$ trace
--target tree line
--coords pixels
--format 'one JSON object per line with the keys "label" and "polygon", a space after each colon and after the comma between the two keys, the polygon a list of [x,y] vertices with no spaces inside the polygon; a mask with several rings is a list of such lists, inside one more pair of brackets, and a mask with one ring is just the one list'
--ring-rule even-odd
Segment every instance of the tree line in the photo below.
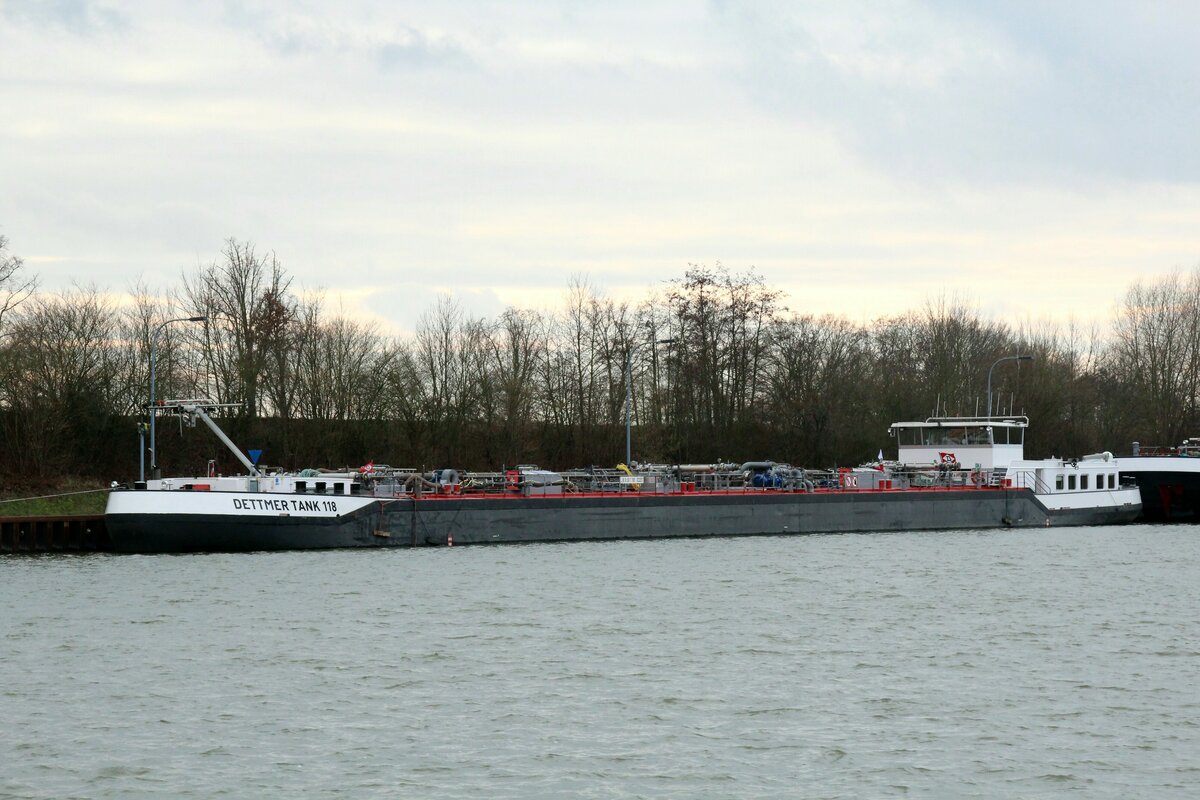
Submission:
{"label": "tree line", "polygon": [[[626,396],[634,428],[634,460],[677,463],[771,459],[813,467],[855,464],[895,450],[886,433],[889,423],[929,416],[983,414],[988,368],[1003,355],[1030,354],[1032,362],[1003,362],[993,373],[994,408],[1031,417],[1026,449],[1031,456],[1127,449],[1132,440],[1166,445],[1200,433],[1200,270],[1134,283],[1126,289],[1108,326],[1088,328],[990,320],[962,301],[936,296],[920,308],[858,324],[840,316],[796,313],[755,271],[693,264],[637,302],[614,301],[577,277],[558,311],[510,308],[493,318],[474,317],[447,296],[427,310],[410,336],[386,336],[376,324],[329,312],[319,296],[300,296],[276,255],[232,238],[213,262],[185,273],[165,297],[139,284],[124,303],[92,285],[45,293],[0,236],[0,472],[10,483],[51,480],[60,474],[127,481],[137,472],[137,423],[145,419],[152,345],[157,355],[157,398],[204,398],[240,406],[222,412],[222,425],[244,448],[262,448],[264,463],[289,468],[389,463],[396,466],[495,469],[525,462],[562,468],[624,460]],[[229,472],[238,467],[207,432],[179,430],[175,421],[159,421],[159,460],[165,474],[196,471],[211,457]]]}

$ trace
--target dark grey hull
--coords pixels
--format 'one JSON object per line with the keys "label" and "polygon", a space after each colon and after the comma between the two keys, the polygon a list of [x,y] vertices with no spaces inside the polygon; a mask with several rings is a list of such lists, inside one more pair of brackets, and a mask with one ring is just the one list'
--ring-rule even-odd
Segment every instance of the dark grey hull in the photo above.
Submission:
{"label": "dark grey hull", "polygon": [[1131,506],[1051,511],[1029,490],[965,491],[859,492],[802,494],[569,496],[537,498],[384,499],[354,514],[320,520],[301,516],[246,518],[199,514],[175,515],[109,514],[106,520],[115,550],[126,552],[240,551],[395,546],[429,546],[678,537],[803,534],[1109,524],[1132,521],[1140,510]]}
{"label": "dark grey hull", "polygon": [[1188,520],[1194,520],[1200,517],[1200,471],[1136,471],[1122,472],[1135,479],[1140,490],[1142,503],[1142,518],[1147,521],[1156,522]]}

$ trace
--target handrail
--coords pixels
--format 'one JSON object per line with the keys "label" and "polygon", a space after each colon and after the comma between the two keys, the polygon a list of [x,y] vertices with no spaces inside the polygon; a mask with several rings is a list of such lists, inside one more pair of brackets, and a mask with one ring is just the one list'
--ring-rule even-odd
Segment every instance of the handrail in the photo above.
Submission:
{"label": "handrail", "polygon": [[1025,478],[1032,476],[1032,486],[1029,486],[1023,481],[1019,483],[1016,479],[1013,483],[1014,488],[1032,488],[1036,494],[1051,494],[1055,492],[1038,474],[1036,469],[1013,469],[1012,474],[1015,476],[1019,475]]}
{"label": "handrail", "polygon": [[[981,416],[951,417],[945,416],[941,417],[937,416],[926,418],[925,423],[947,423],[952,424],[975,423],[988,425],[998,423],[1016,423],[1028,426],[1030,420],[1024,415],[1006,415],[993,417]],[[900,423],[892,423],[895,425]]]}

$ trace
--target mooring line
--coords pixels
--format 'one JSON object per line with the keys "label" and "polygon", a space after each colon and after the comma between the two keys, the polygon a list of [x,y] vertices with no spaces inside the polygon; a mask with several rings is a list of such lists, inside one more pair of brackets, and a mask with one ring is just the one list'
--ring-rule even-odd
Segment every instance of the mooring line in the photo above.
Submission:
{"label": "mooring line", "polygon": [[76,491],[72,492],[20,498],[0,499],[0,504],[23,502],[44,499],[50,499],[68,496],[101,492],[109,492],[113,489],[105,487],[97,489]]}

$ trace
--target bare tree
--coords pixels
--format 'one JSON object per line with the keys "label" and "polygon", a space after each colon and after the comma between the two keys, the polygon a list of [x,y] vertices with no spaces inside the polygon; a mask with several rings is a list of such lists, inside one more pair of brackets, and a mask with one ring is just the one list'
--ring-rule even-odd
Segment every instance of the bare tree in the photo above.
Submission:
{"label": "bare tree", "polygon": [[[941,296],[927,301],[922,315],[924,358],[922,374],[925,385],[936,392],[955,414],[970,415],[977,413],[975,405],[983,403],[985,377],[991,364],[998,357],[1010,354],[1011,334],[1003,323],[984,319],[977,311],[969,308],[965,302]],[[998,376],[1003,380],[1008,373]]]}
{"label": "bare tree", "polygon": [[1135,400],[1143,411],[1143,422],[1146,436],[1164,443],[1175,443],[1182,437],[1195,409],[1197,376],[1196,371],[1198,340],[1197,299],[1192,296],[1200,292],[1200,271],[1187,281],[1177,272],[1153,283],[1136,282],[1127,291],[1115,323],[1111,361],[1115,373],[1130,386]]}
{"label": "bare tree", "polygon": [[288,294],[285,288],[272,288],[263,299],[262,306],[258,313],[259,351],[261,360],[260,393],[266,413],[285,419],[290,418],[295,413],[297,384],[294,373],[297,342],[296,324],[303,305]]}
{"label": "bare tree", "polygon": [[192,276],[184,275],[183,302],[192,313],[207,316],[205,352],[208,379],[212,382],[216,397],[224,402],[243,402],[248,415],[256,416],[264,409],[260,392],[263,372],[271,355],[286,347],[286,329],[294,313],[294,302],[289,293],[291,281],[273,253],[260,256],[252,243],[231,238],[226,242],[221,261],[200,269]]}
{"label": "bare tree", "polygon": [[304,307],[296,332],[294,362],[290,369],[295,385],[293,390],[298,411],[305,418],[347,420],[381,418],[383,411],[384,375],[389,354],[375,324],[357,322],[340,316],[329,320],[320,320],[319,306],[309,304]]}
{"label": "bare tree", "polygon": [[451,297],[440,297],[435,309],[421,318],[408,366],[413,372],[410,385],[415,394],[414,400],[430,430],[438,435],[430,443],[437,447],[437,456],[451,461],[461,449],[467,434],[469,423],[477,419],[480,380],[486,369],[487,325],[481,320],[469,318]]}
{"label": "bare tree", "polygon": [[674,376],[675,417],[695,430],[704,441],[724,447],[739,426],[755,427],[761,425],[760,399],[767,389],[771,344],[768,334],[782,309],[780,292],[769,288],[753,270],[735,274],[719,263],[713,267],[691,264],[683,279],[673,281],[668,294],[671,329],[677,345],[673,347],[670,366]]}
{"label": "bare tree", "polygon": [[[932,299],[921,308],[861,325],[832,315],[783,318],[783,297],[754,272],[691,264],[683,276],[634,305],[608,299],[575,277],[558,314],[511,308],[494,319],[472,319],[449,297],[424,314],[413,337],[387,337],[374,325],[327,312],[320,300],[298,301],[278,260],[232,238],[218,261],[187,275],[175,295],[135,285],[132,302],[118,308],[93,286],[42,296],[0,236],[0,435],[6,445],[0,469],[31,474],[97,462],[96,454],[135,434],[129,418],[144,414],[151,337],[156,345],[160,396],[204,395],[246,403],[249,414],[279,418],[234,425],[261,439],[285,460],[350,463],[360,456],[477,466],[534,461],[563,465],[602,463],[621,456],[627,388],[641,458],[772,457],[820,467],[873,457],[889,422],[928,415],[940,399],[942,412],[969,414],[982,406],[987,369],[1000,356],[1032,352],[1034,363],[1009,365],[995,373],[996,407],[1031,414],[1029,452],[1070,454],[1108,448],[1135,438],[1165,444],[1200,431],[1200,270],[1132,284],[1110,327],[1027,325],[1017,328],[983,315],[962,300]],[[211,324],[160,326],[164,320],[205,313]],[[676,341],[667,349],[653,346],[665,337]]]}
{"label": "bare tree", "polygon": [[29,474],[45,474],[58,470],[94,448],[102,447],[108,416],[125,395],[119,349],[113,345],[118,338],[118,316],[110,301],[94,287],[75,287],[55,295],[38,295],[22,307],[15,321],[2,363],[6,405],[9,411],[5,430],[11,463]]}
{"label": "bare tree", "polygon": [[1033,354],[1034,362],[1017,370],[1010,368],[998,381],[997,410],[1007,407],[1013,413],[1026,413],[1030,418],[1029,442],[1042,454],[1081,453],[1100,447],[1111,449],[1126,438],[1127,420],[1123,387],[1110,379],[1105,370],[1104,359],[1106,343],[1099,328],[1070,322],[1064,327],[1045,322],[1024,325],[1016,333],[1011,352]]}
{"label": "bare tree", "polygon": [[501,462],[514,464],[529,458],[531,451],[531,425],[535,402],[535,378],[546,354],[543,319],[535,312],[509,308],[503,314],[488,338],[490,353],[490,375],[489,388],[495,395],[492,401],[484,404],[487,413],[495,418],[488,420],[489,427],[499,427],[498,444]]}
{"label": "bare tree", "polygon": [[772,335],[777,344],[770,371],[769,419],[772,425],[797,452],[792,457],[814,465],[826,466],[844,459],[847,453],[861,452],[863,444],[860,436],[865,427],[877,432],[882,426],[863,425],[870,416],[868,397],[874,395],[874,387],[865,383],[862,376],[870,371],[872,356],[868,332],[843,318],[800,316],[773,326]]}
{"label": "bare tree", "polygon": [[583,277],[575,276],[568,289],[566,314],[562,320],[559,335],[564,343],[562,350],[569,366],[571,406],[566,417],[573,422],[575,433],[573,448],[577,459],[587,447],[586,443],[594,439],[601,408],[611,404],[600,352],[600,318],[599,301],[595,292]]}
{"label": "bare tree", "polygon": [[116,411],[126,414],[142,414],[149,395],[149,367],[151,346],[155,346],[157,361],[155,378],[159,398],[194,396],[200,394],[198,380],[202,370],[201,346],[204,341],[203,330],[181,325],[160,326],[164,321],[181,316],[182,312],[172,300],[139,281],[129,289],[132,303],[122,309],[119,322],[120,340],[126,372],[124,382],[127,389]]}
{"label": "bare tree", "polygon": [[0,234],[0,336],[4,335],[4,317],[31,296],[37,286],[37,278],[23,274],[24,261],[14,254],[7,253],[8,239]]}

